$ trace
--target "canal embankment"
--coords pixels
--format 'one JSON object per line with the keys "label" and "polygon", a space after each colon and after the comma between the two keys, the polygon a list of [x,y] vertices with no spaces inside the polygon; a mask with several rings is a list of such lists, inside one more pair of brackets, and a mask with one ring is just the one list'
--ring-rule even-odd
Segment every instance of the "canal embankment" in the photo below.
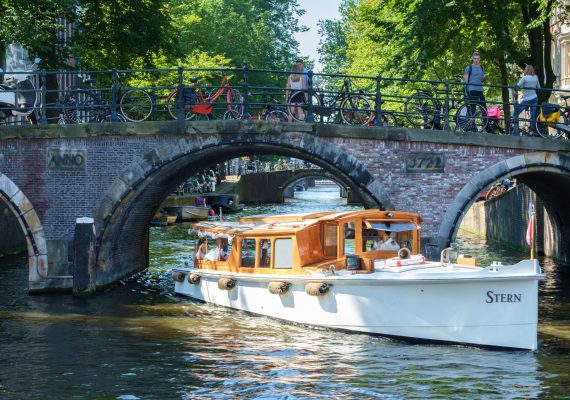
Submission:
{"label": "canal embankment", "polygon": [[556,230],[553,225],[553,220],[537,195],[525,185],[519,184],[502,195],[487,201],[479,201],[474,204],[465,215],[459,228],[489,240],[495,241],[512,248],[520,250],[530,249],[526,242],[526,234],[529,218],[529,205],[533,203],[536,214],[536,248],[538,253],[555,258],[558,256],[557,251],[555,234]]}

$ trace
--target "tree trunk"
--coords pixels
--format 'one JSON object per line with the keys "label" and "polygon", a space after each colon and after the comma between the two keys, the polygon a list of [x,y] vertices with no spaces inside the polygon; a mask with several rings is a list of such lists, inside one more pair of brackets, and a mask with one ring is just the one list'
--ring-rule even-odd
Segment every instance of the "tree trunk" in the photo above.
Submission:
{"label": "tree trunk", "polygon": [[[552,34],[550,28],[550,20],[548,17],[543,23],[542,27],[544,39],[544,52],[543,57],[544,63],[545,79],[543,87],[548,88],[552,88],[554,83],[556,80],[556,76],[554,73],[551,54],[552,54]],[[548,98],[550,93],[545,93],[538,97],[540,101],[544,101]],[[548,9],[552,9],[552,1],[548,1]]]}
{"label": "tree trunk", "polygon": [[511,119],[511,112],[510,108],[511,102],[509,90],[506,86],[509,85],[508,78],[508,72],[506,63],[504,56],[499,64],[500,76],[502,86],[501,91],[503,107],[503,117],[506,122],[507,132],[510,127],[509,123]]}
{"label": "tree trunk", "polygon": [[[545,51],[544,46],[545,44],[542,25],[527,29],[527,35],[530,47],[530,56],[519,61],[519,66],[523,69],[525,64],[530,64],[534,66],[536,72],[542,87],[545,87],[545,70],[544,59]],[[521,8],[524,25],[527,26],[541,17],[538,6],[535,2],[523,0],[521,3]]]}
{"label": "tree trunk", "polygon": [[[5,70],[5,54],[6,44],[2,41],[0,41],[0,68],[4,70]],[[4,79],[4,75],[2,74],[0,74],[0,83],[3,83]]]}

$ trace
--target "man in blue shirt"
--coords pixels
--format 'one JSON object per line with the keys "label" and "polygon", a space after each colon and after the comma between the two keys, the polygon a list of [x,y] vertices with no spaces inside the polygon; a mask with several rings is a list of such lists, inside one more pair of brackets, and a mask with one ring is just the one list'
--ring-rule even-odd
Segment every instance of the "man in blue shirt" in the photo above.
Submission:
{"label": "man in blue shirt", "polygon": [[479,52],[474,52],[472,56],[472,63],[464,69],[464,82],[467,83],[467,93],[469,98],[482,105],[486,112],[486,104],[482,85],[488,78],[483,69],[480,63],[481,57]]}

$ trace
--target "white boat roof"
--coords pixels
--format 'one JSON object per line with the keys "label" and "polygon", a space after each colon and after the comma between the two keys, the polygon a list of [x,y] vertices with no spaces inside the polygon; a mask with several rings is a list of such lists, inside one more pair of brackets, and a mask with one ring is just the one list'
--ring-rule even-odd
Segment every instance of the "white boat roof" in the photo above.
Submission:
{"label": "white boat roof", "polygon": [[340,219],[352,217],[351,216],[369,219],[373,221],[382,221],[399,222],[422,221],[418,214],[399,212],[385,211],[377,210],[363,210],[339,212],[332,211],[324,212],[271,215],[264,214],[249,216],[240,218],[240,221],[203,221],[192,225],[189,233],[205,234],[207,231],[216,234],[220,237],[224,234],[232,237],[238,234],[245,235],[266,234],[270,231],[275,234],[291,234],[322,221],[332,221]]}

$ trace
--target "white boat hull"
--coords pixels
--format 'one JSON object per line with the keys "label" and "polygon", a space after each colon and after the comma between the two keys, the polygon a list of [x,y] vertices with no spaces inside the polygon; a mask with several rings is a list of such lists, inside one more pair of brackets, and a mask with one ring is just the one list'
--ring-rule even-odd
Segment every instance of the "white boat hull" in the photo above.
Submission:
{"label": "white boat hull", "polygon": [[[537,261],[527,260],[513,266],[501,266],[498,272],[489,267],[484,269],[458,266],[450,270],[433,263],[427,268],[405,267],[395,272],[393,268],[369,274],[345,274],[334,276],[275,276],[225,273],[194,269],[177,269],[185,274],[185,280],[175,283],[175,292],[209,303],[302,324],[309,324],[328,328],[413,339],[526,349],[533,350],[537,348],[537,330],[538,280],[543,278]],[[312,296],[305,293],[305,284],[311,281],[331,284],[329,291],[321,296]],[[280,295],[270,293],[267,287],[270,281],[290,282],[291,286],[287,293]],[[229,277],[237,281],[236,287],[230,291],[218,288],[218,280],[222,277]],[[190,284],[186,278],[191,273],[199,274],[201,278],[198,284]]]}

